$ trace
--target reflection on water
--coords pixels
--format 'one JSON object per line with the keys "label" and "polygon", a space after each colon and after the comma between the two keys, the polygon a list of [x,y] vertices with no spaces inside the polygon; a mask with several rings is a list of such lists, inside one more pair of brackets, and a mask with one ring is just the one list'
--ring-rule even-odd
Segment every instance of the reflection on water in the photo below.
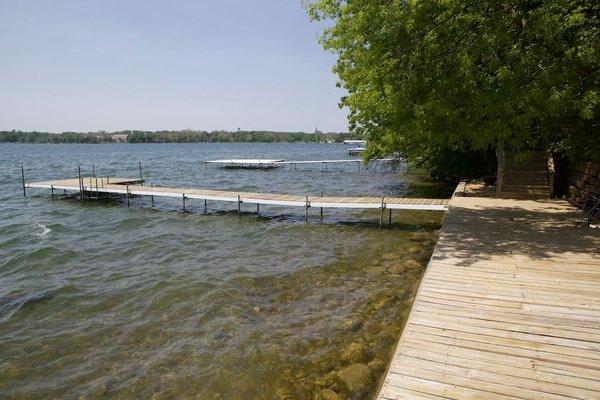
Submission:
{"label": "reflection on water", "polygon": [[[1,398],[80,398],[299,399],[359,399],[372,397],[387,365],[437,237],[441,214],[410,212],[396,214],[392,228],[378,229],[378,212],[326,212],[326,223],[304,223],[297,210],[267,208],[260,216],[247,212],[241,216],[216,203],[205,216],[202,204],[190,204],[192,213],[177,213],[178,203],[161,202],[158,210],[150,208],[145,199],[136,198],[130,210],[118,201],[81,203],[69,198],[52,201],[45,194],[31,194],[27,203],[6,194],[0,203],[0,384]],[[283,188],[293,177],[297,192],[322,185],[322,179],[342,182],[342,190],[329,183],[332,192],[357,191],[368,194],[393,188],[400,194],[408,193],[400,175],[384,175],[361,186],[345,174],[281,175],[262,174],[250,183],[221,171],[205,172],[207,183],[231,179],[240,186],[253,184],[262,190]],[[63,147],[41,146],[36,151],[49,154],[46,161],[58,165]],[[166,146],[161,154],[163,165],[176,164],[180,149]],[[20,152],[13,145],[0,161],[3,166],[13,166]],[[170,168],[164,173],[183,183],[190,172]],[[123,157],[106,151],[108,164],[117,170]],[[18,182],[7,173],[2,177],[18,190]],[[234,153],[219,147],[224,155]]]}

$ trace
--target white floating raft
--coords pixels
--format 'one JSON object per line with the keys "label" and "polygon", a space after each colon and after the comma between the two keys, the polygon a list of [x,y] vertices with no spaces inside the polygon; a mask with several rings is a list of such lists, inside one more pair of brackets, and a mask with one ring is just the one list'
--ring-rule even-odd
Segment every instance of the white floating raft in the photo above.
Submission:
{"label": "white floating raft", "polygon": [[226,168],[234,168],[257,169],[268,169],[275,168],[279,167],[284,160],[282,159],[223,159],[219,160],[210,160],[205,162],[208,163],[217,164],[220,166]]}

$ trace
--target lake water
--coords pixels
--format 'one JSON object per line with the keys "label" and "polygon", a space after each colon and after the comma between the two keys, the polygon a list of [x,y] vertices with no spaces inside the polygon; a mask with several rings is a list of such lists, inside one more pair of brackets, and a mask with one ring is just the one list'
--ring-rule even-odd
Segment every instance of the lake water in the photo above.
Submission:
{"label": "lake water", "polygon": [[205,168],[202,160],[224,158],[345,159],[347,146],[339,144],[198,144],[22,145],[0,144],[0,397],[7,399],[83,398],[298,399],[373,398],[436,240],[441,218],[440,212],[396,212],[392,227],[379,229],[379,211],[326,210],[321,224],[318,210],[310,210],[309,223],[304,223],[304,210],[262,206],[259,215],[252,205],[242,205],[243,214],[238,216],[236,204],[209,202],[206,215],[202,201],[187,200],[187,214],[176,199],[157,198],[153,209],[148,198],[133,198],[129,209],[123,199],[80,202],[74,195],[52,200],[48,191],[30,189],[26,201],[21,194],[20,167],[23,163],[28,181],[76,177],[78,164],[87,175],[94,165],[98,175],[138,176],[138,161],[142,163],[145,178],[155,184],[315,195],[323,190],[326,195],[448,195],[447,188],[426,184],[412,184],[403,167],[394,174],[375,169],[356,171],[355,165],[332,165],[323,173],[320,165],[262,171]]}

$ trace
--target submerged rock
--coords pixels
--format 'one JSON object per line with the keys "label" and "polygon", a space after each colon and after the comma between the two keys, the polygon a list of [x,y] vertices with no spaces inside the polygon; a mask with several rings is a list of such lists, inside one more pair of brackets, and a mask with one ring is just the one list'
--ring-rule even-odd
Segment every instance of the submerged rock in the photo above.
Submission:
{"label": "submerged rock", "polygon": [[386,267],[388,273],[393,274],[401,274],[405,272],[406,270],[406,266],[399,264],[394,264]]}
{"label": "submerged rock", "polygon": [[362,327],[363,323],[362,319],[356,318],[352,318],[354,319],[349,319],[345,321],[341,324],[341,328],[346,331],[351,331],[353,332],[358,330]]}
{"label": "submerged rock", "polygon": [[107,386],[102,384],[97,386],[90,391],[90,395],[94,397],[101,397],[105,396],[107,392]]}
{"label": "submerged rock", "polygon": [[386,362],[379,358],[374,359],[368,363],[369,369],[370,367],[372,371],[379,372],[385,370],[386,366]]}
{"label": "submerged rock", "polygon": [[418,269],[422,268],[422,264],[417,261],[413,259],[406,259],[403,263],[406,268],[409,269]]}
{"label": "submerged rock", "polygon": [[359,391],[368,389],[373,383],[371,369],[367,365],[359,363],[354,363],[344,368],[338,372],[338,377],[343,381],[347,388],[351,391]]}
{"label": "submerged rock", "polygon": [[340,357],[341,360],[348,363],[361,363],[365,361],[366,357],[366,350],[365,346],[359,343],[354,342],[347,347],[341,354]]}
{"label": "submerged rock", "polygon": [[335,392],[331,390],[327,389],[320,391],[320,396],[322,400],[342,400],[342,397],[340,396]]}
{"label": "submerged rock", "polygon": [[383,273],[387,270],[386,269],[384,266],[378,265],[374,265],[366,268],[365,267],[365,272],[376,275]]}
{"label": "submerged rock", "polygon": [[434,246],[436,242],[435,241],[430,239],[427,239],[422,242],[422,245],[428,247],[432,247]]}

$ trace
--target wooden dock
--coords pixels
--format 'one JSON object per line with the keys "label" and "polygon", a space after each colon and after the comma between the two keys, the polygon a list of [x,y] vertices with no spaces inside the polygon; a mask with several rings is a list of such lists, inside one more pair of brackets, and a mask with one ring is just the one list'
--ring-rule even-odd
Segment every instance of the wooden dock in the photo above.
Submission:
{"label": "wooden dock", "polygon": [[144,180],[112,177],[88,177],[37,182],[23,183],[24,188],[50,189],[52,193],[57,190],[94,194],[104,193],[124,195],[128,197],[132,195],[159,197],[170,197],[182,199],[185,208],[185,199],[196,199],[238,203],[238,207],[244,203],[260,205],[269,205],[310,208],[310,207],[325,208],[368,209],[391,210],[414,210],[445,211],[448,206],[449,199],[436,199],[377,196],[354,196],[348,197],[300,195],[246,192],[240,191],[174,187],[143,186]]}
{"label": "wooden dock", "polygon": [[541,201],[497,199],[478,197],[453,197],[439,240],[417,294],[411,311],[377,399],[600,399],[600,232],[587,228],[574,228],[579,212],[564,201],[546,200]]}

